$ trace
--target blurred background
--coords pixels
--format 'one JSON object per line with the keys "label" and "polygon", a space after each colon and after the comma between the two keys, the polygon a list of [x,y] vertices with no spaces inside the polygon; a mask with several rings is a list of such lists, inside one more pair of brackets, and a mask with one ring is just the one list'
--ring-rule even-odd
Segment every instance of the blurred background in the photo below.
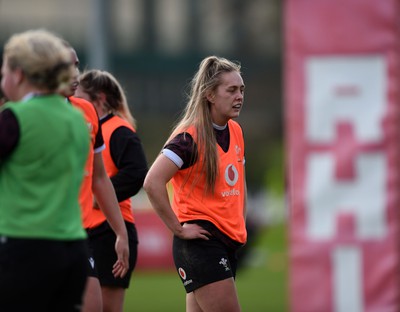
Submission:
{"label": "blurred background", "polygon": [[[282,4],[280,0],[91,0],[34,0],[0,0],[0,39],[1,47],[12,34],[34,28],[46,28],[63,37],[75,47],[81,62],[81,69],[94,68],[108,70],[114,74],[124,87],[132,112],[138,122],[138,133],[142,140],[149,164],[154,161],[185,104],[187,87],[201,60],[207,55],[217,55],[241,62],[243,77],[246,85],[245,102],[239,121],[244,129],[246,146],[246,166],[249,197],[249,212],[248,219],[249,243],[242,253],[237,280],[239,295],[244,311],[287,311],[286,280],[286,242],[285,227],[286,215],[284,204],[282,93],[282,35],[281,22]],[[141,193],[133,199],[140,239],[138,266],[134,273],[126,301],[125,311],[184,311],[184,290],[170,262],[170,235],[154,216],[145,194]]]}

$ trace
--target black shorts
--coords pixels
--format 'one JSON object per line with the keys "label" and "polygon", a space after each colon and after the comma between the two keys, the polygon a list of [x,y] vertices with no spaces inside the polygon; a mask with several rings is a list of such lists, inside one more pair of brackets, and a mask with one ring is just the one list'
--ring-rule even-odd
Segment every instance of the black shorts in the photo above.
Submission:
{"label": "black shorts", "polygon": [[129,242],[129,268],[127,274],[122,278],[115,278],[112,273],[113,266],[117,260],[117,256],[115,250],[115,243],[116,237],[114,232],[109,225],[107,221],[95,228],[88,230],[90,246],[94,257],[98,276],[101,286],[108,286],[124,288],[125,289],[129,287],[131,276],[137,261],[137,252],[138,238],[136,228],[134,224],[129,222],[125,222],[127,230]]}
{"label": "black shorts", "polygon": [[86,259],[88,254],[86,240],[63,241],[39,239],[17,239],[0,236],[0,311],[80,311],[84,289],[87,277]]}
{"label": "black shorts", "polygon": [[207,240],[200,239],[188,240],[184,240],[174,236],[173,243],[173,255],[176,268],[187,293],[189,293],[205,285],[232,277],[235,278],[236,274],[237,260],[237,250],[229,247],[214,236]]}

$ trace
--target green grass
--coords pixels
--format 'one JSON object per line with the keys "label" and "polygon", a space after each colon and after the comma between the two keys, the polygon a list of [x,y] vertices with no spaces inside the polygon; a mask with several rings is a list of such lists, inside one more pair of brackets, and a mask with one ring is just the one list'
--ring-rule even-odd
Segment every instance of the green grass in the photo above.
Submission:
{"label": "green grass", "polygon": [[[287,299],[287,259],[285,225],[277,225],[275,226],[266,228],[258,238],[248,260],[248,265],[237,272],[236,283],[238,291],[240,303],[244,312],[284,312],[288,310]],[[174,271],[151,272],[139,271],[135,271],[132,278],[131,285],[126,294],[125,305],[124,311],[129,312],[134,312],[185,311],[185,292],[178,276]]]}

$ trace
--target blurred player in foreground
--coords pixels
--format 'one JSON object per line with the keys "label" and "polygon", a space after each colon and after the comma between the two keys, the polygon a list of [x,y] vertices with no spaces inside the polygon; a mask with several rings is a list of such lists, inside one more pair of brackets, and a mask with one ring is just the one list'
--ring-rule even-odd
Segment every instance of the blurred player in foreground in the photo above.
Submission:
{"label": "blurred player in foreground", "polygon": [[87,255],[86,234],[82,226],[81,213],[78,197],[89,147],[89,137],[85,121],[81,113],[70,105],[58,93],[58,87],[69,84],[73,71],[69,52],[58,37],[44,30],[32,30],[12,36],[5,45],[3,58],[1,86],[9,101],[2,106],[0,116],[0,311],[80,311],[87,274],[85,262]]}

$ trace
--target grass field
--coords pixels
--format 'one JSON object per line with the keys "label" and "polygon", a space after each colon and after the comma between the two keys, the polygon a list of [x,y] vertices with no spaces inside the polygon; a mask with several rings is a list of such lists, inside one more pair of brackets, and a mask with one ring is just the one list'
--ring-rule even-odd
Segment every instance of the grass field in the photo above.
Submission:
{"label": "grass field", "polygon": [[[237,274],[236,283],[243,312],[285,312],[288,310],[287,297],[287,258],[285,225],[277,225],[266,228],[258,238],[249,258],[248,265],[239,270]],[[182,285],[177,275],[174,271],[151,272],[135,271],[132,279],[131,286],[127,292],[124,311],[129,312],[166,312],[185,311],[185,293]]]}

